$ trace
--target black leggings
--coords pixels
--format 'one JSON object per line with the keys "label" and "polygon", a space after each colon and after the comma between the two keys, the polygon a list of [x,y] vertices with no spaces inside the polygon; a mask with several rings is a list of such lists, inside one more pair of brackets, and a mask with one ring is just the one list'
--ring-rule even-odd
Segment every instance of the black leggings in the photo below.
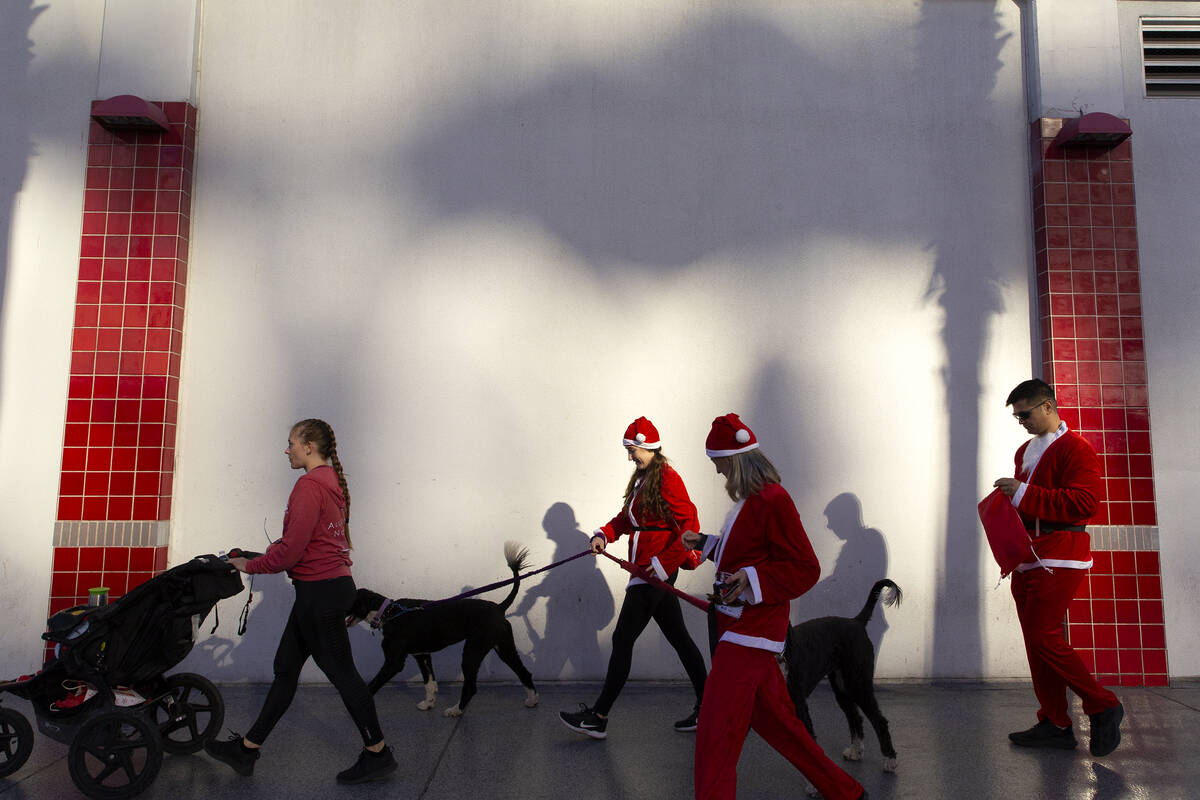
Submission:
{"label": "black leggings", "polygon": [[319,581],[293,581],[296,597],[274,659],[274,679],[257,719],[245,738],[256,744],[263,744],[294,698],[302,667],[310,656],[339,692],[344,704],[357,727],[365,745],[375,745],[383,739],[373,699],[354,664],[345,619],[353,604],[356,590],[352,577],[347,576]]}
{"label": "black leggings", "polygon": [[[699,705],[703,692],[707,673],[701,653],[691,638],[685,626],[678,598],[666,590],[647,584],[637,584],[627,589],[612,640],[613,648],[601,694],[592,709],[598,714],[607,715],[625,683],[630,671],[634,644],[652,618],[656,621],[667,641],[675,650],[691,681]],[[667,582],[674,585],[678,573],[673,573]]]}

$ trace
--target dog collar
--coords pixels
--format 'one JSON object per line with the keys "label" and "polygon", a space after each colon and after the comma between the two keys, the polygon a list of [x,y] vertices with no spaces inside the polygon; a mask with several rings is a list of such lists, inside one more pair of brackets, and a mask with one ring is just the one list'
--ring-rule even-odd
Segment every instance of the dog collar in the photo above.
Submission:
{"label": "dog collar", "polygon": [[382,624],[383,615],[392,603],[392,600],[385,598],[377,611],[374,619],[369,622],[369,625],[373,628],[379,628]]}

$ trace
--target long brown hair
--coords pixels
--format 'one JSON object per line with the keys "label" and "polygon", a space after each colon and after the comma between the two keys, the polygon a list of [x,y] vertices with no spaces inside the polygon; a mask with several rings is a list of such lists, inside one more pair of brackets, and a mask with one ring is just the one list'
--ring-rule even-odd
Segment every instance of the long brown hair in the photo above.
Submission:
{"label": "long brown hair", "polygon": [[343,468],[337,454],[336,438],[332,427],[325,421],[318,419],[305,419],[295,424],[291,430],[301,443],[312,443],[321,457],[329,460],[336,473],[339,485],[342,490],[345,501],[345,521],[344,532],[348,550],[353,548],[349,527],[351,498]]}
{"label": "long brown hair", "polygon": [[662,472],[668,461],[661,450],[655,450],[650,464],[644,469],[636,466],[625,491],[624,498],[627,506],[641,478],[638,506],[644,512],[668,521],[674,519],[671,510],[661,493]]}

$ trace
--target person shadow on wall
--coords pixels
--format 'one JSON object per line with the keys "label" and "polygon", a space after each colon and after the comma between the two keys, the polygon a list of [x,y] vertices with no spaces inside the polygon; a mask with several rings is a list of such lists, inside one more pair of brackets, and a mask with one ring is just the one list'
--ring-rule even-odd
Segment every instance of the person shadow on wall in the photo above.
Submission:
{"label": "person shadow on wall", "polygon": [[[264,663],[270,664],[281,633],[289,615],[293,596],[286,579],[270,575],[252,575],[242,573],[243,591],[231,597],[220,600],[198,627],[194,646],[186,658],[170,672],[190,671],[224,682],[255,680]],[[237,633],[243,622],[243,614],[247,615],[244,620],[245,633]],[[239,652],[239,645],[248,638],[247,646]],[[249,610],[245,606],[253,594]]]}
{"label": "person shadow on wall", "polygon": [[[597,677],[603,673],[608,658],[600,649],[599,633],[613,619],[615,612],[613,596],[595,557],[585,556],[548,571],[539,583],[528,588],[512,614],[524,619],[533,650],[531,671],[540,679]],[[556,502],[546,511],[541,525],[555,545],[553,562],[576,554],[588,548],[588,536],[579,528],[573,509],[566,503]],[[540,636],[528,614],[541,598],[545,598],[545,623],[543,632]]]}
{"label": "person shadow on wall", "polygon": [[[878,530],[863,524],[861,502],[853,493],[842,493],[833,498],[824,509],[827,527],[843,544],[832,566],[822,564],[823,577],[812,589],[793,603],[793,619],[805,620],[825,616],[855,616],[862,607],[874,583],[887,576],[889,557],[884,535]],[[877,650],[888,627],[885,617],[877,607],[866,629]]]}

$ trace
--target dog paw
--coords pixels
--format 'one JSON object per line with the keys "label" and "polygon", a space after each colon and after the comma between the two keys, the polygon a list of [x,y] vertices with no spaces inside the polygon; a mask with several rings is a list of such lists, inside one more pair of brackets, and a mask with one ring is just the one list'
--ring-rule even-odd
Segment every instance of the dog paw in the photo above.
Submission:
{"label": "dog paw", "polygon": [[849,746],[843,751],[842,756],[844,760],[851,761],[861,761],[864,754],[864,746],[862,740],[853,740]]}
{"label": "dog paw", "polygon": [[423,711],[432,710],[436,705],[436,701],[432,700],[424,700],[417,703],[417,708]]}
{"label": "dog paw", "polygon": [[540,698],[536,692],[531,692],[527,691],[524,703],[525,707],[530,708],[536,707],[539,703]]}
{"label": "dog paw", "polygon": [[897,770],[897,759],[893,757],[894,758],[884,758],[882,765],[883,772],[895,773]]}
{"label": "dog paw", "polygon": [[460,706],[455,705],[445,710],[443,713],[444,716],[450,718],[460,717],[463,715],[463,711],[458,707]]}

